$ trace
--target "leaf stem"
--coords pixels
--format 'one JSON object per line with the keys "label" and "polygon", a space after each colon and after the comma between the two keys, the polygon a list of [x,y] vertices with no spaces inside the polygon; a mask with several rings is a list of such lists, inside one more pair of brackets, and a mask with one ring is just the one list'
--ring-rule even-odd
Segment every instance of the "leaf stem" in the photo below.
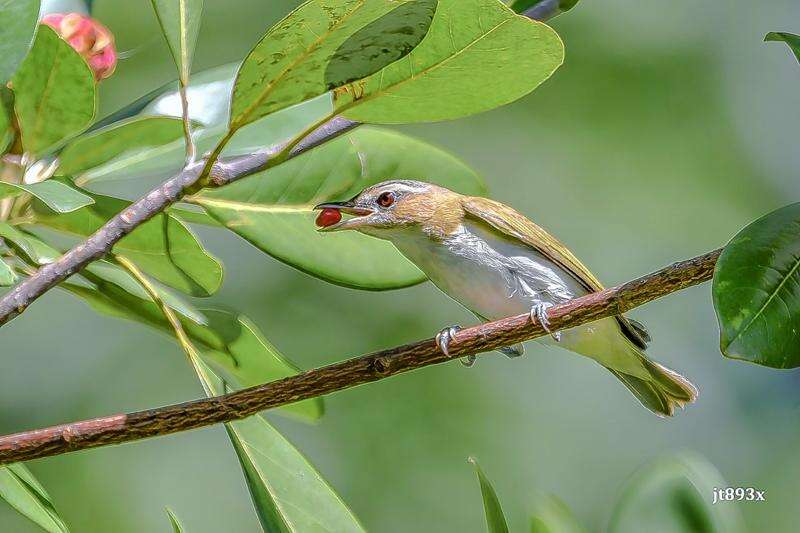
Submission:
{"label": "leaf stem", "polygon": [[126,257],[122,255],[115,255],[114,258],[116,262],[131,274],[131,275],[147,293],[160,309],[171,326],[179,343],[183,349],[199,378],[202,384],[207,396],[213,396],[213,391],[208,387],[206,379],[203,379],[204,373],[201,367],[200,359],[201,355],[186,333],[175,311],[164,302],[154,285],[136,265]]}
{"label": "leaf stem", "polygon": [[185,165],[188,166],[195,162],[196,154],[196,145],[192,133],[189,112],[189,104],[187,94],[187,88],[183,81],[180,81],[179,86],[179,92],[182,110],[182,120],[186,152]]}

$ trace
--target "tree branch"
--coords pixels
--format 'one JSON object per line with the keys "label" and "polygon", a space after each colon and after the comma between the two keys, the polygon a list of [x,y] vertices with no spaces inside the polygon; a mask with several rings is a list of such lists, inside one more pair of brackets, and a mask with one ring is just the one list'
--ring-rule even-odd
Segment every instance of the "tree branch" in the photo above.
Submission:
{"label": "tree branch", "polygon": [[[461,330],[454,337],[450,345],[450,357],[445,356],[430,339],[362,356],[302,373],[288,378],[224,395],[150,410],[93,419],[0,437],[0,465],[174,433],[244,418],[265,410],[349,388],[426,366],[449,361],[453,358],[488,351],[547,334],[538,323],[532,324],[528,315],[523,314]],[[548,314],[551,331],[561,330],[622,313],[652,300],[711,279],[721,249],[681,262],[619,286],[585,296],[550,309]]]}
{"label": "tree branch", "polygon": [[[50,289],[82,269],[91,262],[108,254],[116,243],[146,221],[156,216],[181,199],[197,183],[206,162],[204,158],[189,166],[116,215],[88,238],[74,247],[54,262],[46,265],[16,286],[0,300],[0,326],[22,313],[32,303]],[[301,140],[289,153],[286,159],[275,161],[274,156],[280,153],[286,143],[279,144],[258,152],[235,157],[221,159],[213,165],[210,176],[212,187],[220,187],[268,168],[275,162],[282,163],[351,130],[360,124],[341,117],[334,117]]]}

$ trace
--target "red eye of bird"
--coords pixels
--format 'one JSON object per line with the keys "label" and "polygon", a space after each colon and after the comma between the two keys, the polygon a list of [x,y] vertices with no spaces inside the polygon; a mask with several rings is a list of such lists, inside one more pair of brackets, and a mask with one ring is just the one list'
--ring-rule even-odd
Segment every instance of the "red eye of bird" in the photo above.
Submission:
{"label": "red eye of bird", "polygon": [[378,197],[377,202],[381,207],[388,207],[392,205],[395,201],[395,197],[394,193],[390,192],[384,192]]}

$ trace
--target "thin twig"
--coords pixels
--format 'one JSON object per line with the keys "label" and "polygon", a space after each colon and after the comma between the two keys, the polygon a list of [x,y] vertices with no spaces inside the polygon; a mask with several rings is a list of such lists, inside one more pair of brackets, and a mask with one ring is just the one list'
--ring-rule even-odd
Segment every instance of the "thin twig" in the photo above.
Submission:
{"label": "thin twig", "polygon": [[[266,384],[223,395],[150,410],[99,418],[0,437],[0,464],[21,461],[174,433],[248,417],[258,412],[379,380],[407,371],[514,344],[547,334],[538,322],[532,324],[527,313],[461,330],[454,337],[449,347],[450,357],[444,355],[438,348],[434,340],[430,339],[358,357]],[[619,286],[585,296],[550,309],[548,315],[551,331],[558,331],[622,313],[652,300],[711,279],[721,249],[700,256],[677,263]]]}

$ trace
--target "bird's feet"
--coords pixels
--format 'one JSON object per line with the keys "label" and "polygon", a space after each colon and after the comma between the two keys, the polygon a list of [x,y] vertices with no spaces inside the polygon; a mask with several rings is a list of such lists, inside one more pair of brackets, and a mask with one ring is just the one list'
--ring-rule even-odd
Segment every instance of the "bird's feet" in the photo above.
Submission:
{"label": "bird's feet", "polygon": [[[435,341],[443,354],[449,357],[449,345],[454,335],[463,328],[456,325],[454,326],[447,327],[439,331],[435,337]],[[476,359],[476,355],[470,355],[461,359],[462,364],[467,367],[471,367],[474,363]]]}
{"label": "bird's feet", "polygon": [[532,323],[538,322],[548,334],[549,333],[556,342],[560,342],[561,338],[561,332],[552,333],[549,327],[549,320],[547,316],[548,311],[554,304],[546,302],[542,302],[534,305],[531,309],[529,315]]}

